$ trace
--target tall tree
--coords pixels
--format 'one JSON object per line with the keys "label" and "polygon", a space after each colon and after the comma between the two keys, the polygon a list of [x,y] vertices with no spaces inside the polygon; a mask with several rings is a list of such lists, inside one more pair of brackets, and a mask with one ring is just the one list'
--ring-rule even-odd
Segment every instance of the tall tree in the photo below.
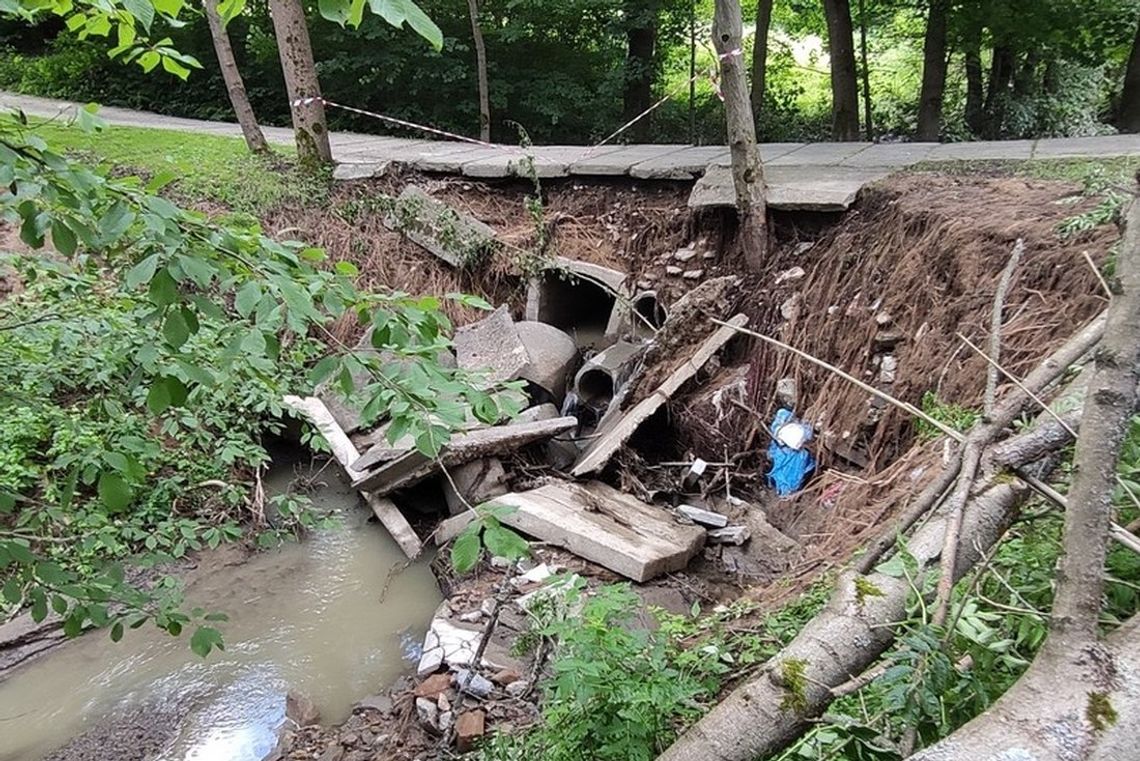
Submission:
{"label": "tall tree", "polygon": [[867,18],[865,0],[858,0],[860,43],[860,69],[862,85],[862,96],[864,112],[864,125],[865,137],[866,141],[872,141],[874,136],[873,112],[871,93],[869,64]]}
{"label": "tall tree", "polygon": [[770,28],[773,5],[773,0],[757,0],[756,24],[752,65],[752,74],[750,100],[754,114],[758,119],[763,108],[766,86],[766,67],[768,51],[768,39]]}
{"label": "tall tree", "polygon": [[713,26],[713,41],[720,63],[721,84],[726,113],[728,137],[731,155],[731,166],[739,224],[739,239],[748,268],[756,273],[762,271],[768,253],[769,239],[763,170],[756,142],[754,118],[750,102],[743,58],[741,9],[739,0],[715,0]]}
{"label": "tall tree", "polygon": [[[624,118],[627,122],[636,118],[651,107],[655,69],[655,54],[657,27],[658,0],[624,0],[623,4],[627,41],[627,53],[624,78],[623,103]],[[630,128],[630,134],[633,139],[644,142],[650,137],[650,121],[642,119]]]}
{"label": "tall tree", "polygon": [[822,0],[827,23],[832,97],[832,138],[838,141],[855,141],[859,139],[858,89],[853,36],[853,28],[849,0]]}
{"label": "tall tree", "polygon": [[921,141],[937,141],[940,133],[943,101],[947,71],[947,22],[948,0],[931,0],[928,15],[924,44],[923,74],[920,95],[916,138]]}
{"label": "tall tree", "polygon": [[1001,134],[1016,69],[1016,52],[1009,42],[995,41],[993,49],[982,119],[982,136],[988,139],[997,139]]}
{"label": "tall tree", "polygon": [[486,50],[479,15],[478,0],[468,0],[468,6],[472,29],[473,40],[476,54],[477,72],[477,80],[480,115],[480,139],[486,142],[491,140],[491,124]]}
{"label": "tall tree", "polygon": [[979,20],[971,19],[967,25],[963,41],[966,84],[965,121],[973,135],[978,135],[982,132],[984,111],[984,88],[981,52],[982,26]]}
{"label": "tall tree", "polygon": [[218,0],[202,0],[211,35],[212,40],[228,95],[246,143],[252,153],[268,153],[269,147],[257,121],[246,91],[242,77],[238,68],[225,22],[218,13]]}
{"label": "tall tree", "polygon": [[331,163],[332,159],[324,108],[303,7],[300,0],[269,0],[269,8],[276,38],[289,101],[299,158],[303,164],[314,165],[324,163]]}
{"label": "tall tree", "polygon": [[1122,131],[1135,133],[1140,131],[1140,24],[1138,26],[1126,72],[1117,127]]}

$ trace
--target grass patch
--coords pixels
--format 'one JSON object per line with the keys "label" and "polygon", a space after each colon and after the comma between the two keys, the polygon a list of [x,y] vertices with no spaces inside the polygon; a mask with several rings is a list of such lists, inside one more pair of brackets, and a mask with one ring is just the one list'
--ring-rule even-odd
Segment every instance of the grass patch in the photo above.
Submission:
{"label": "grass patch", "polygon": [[223,205],[234,211],[260,215],[278,206],[289,204],[321,204],[327,197],[330,180],[328,173],[313,174],[300,171],[294,162],[295,149],[279,145],[271,156],[258,156],[250,153],[241,138],[161,129],[113,126],[91,133],[57,123],[39,123],[32,126],[31,131],[42,138],[54,149],[85,161],[111,165],[116,174],[125,170],[151,176],[168,173],[176,178],[168,188],[180,199],[191,203],[206,201]]}
{"label": "grass patch", "polygon": [[942,174],[958,176],[1018,176],[1036,179],[1085,183],[1090,176],[1096,175],[1113,184],[1130,185],[1140,171],[1140,156],[1100,157],[1049,159],[929,161],[919,162],[905,170],[911,172],[936,172]]}

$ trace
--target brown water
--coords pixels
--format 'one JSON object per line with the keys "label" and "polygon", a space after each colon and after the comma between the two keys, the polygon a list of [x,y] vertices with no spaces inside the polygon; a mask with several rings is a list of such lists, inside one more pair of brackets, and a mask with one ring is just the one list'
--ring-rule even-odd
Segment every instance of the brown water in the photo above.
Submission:
{"label": "brown water", "polygon": [[[186,596],[196,604],[228,613],[230,621],[221,625],[227,649],[204,660],[190,653],[187,636],[176,639],[148,627],[128,634],[116,645],[101,633],[90,634],[53,651],[0,683],[0,761],[34,761],[88,730],[144,711],[171,734],[153,761],[258,761],[271,751],[284,716],[285,693],[293,688],[312,698],[327,723],[345,719],[355,701],[382,690],[410,667],[440,595],[426,562],[414,565],[395,577],[381,603],[379,596],[390,569],[405,559],[381,525],[366,523],[367,513],[348,486],[335,480],[331,467],[320,477],[328,483],[311,495],[317,506],[336,509],[343,525],[321,531],[304,542],[255,555],[246,562],[234,563],[234,552],[207,553],[196,570]],[[292,478],[292,469],[280,468],[266,485],[281,491]],[[112,747],[106,756],[83,754],[87,757],[118,758]],[[126,737],[119,749],[132,746]]]}

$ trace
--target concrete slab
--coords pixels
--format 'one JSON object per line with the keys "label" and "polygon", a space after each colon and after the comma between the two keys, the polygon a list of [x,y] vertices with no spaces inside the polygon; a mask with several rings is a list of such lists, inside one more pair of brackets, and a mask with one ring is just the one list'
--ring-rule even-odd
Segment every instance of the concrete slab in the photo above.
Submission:
{"label": "concrete slab", "polygon": [[493,384],[516,379],[521,371],[530,363],[531,358],[510,314],[508,307],[503,305],[481,321],[458,328],[453,339],[458,367],[471,373],[479,374],[488,382]]}
{"label": "concrete slab", "polygon": [[571,175],[614,176],[626,175],[635,164],[654,159],[682,151],[691,146],[675,145],[637,145],[627,146],[611,151],[605,146],[571,164],[569,170]]}
{"label": "concrete slab", "polygon": [[1085,157],[1107,157],[1140,155],[1140,134],[1120,134],[1103,136],[1051,139],[1042,139],[1037,141],[1032,155],[1034,159]]}
{"label": "concrete slab", "polygon": [[[863,168],[828,166],[767,166],[765,170],[765,178],[768,184],[767,203],[773,209],[835,212],[847,210],[854,202],[860,190],[865,186],[890,174],[893,169],[878,167]],[[716,165],[695,183],[688,202],[690,208],[730,207],[736,204],[730,169]]]}
{"label": "concrete slab", "polygon": [[333,175],[334,180],[348,181],[353,180],[368,179],[384,175],[390,166],[390,162],[386,161],[379,162],[345,163],[340,163],[334,168]]}
{"label": "concrete slab", "polygon": [[876,144],[847,158],[840,162],[840,166],[901,168],[924,160],[938,144],[931,142],[908,142],[904,143],[886,143]]}
{"label": "concrete slab", "polygon": [[495,235],[494,229],[474,217],[458,211],[432,197],[418,186],[408,184],[400,194],[395,211],[384,220],[385,227],[401,233],[442,260],[455,267],[463,267],[475,260],[494,245]]}
{"label": "concrete slab", "polygon": [[402,152],[397,159],[400,163],[419,171],[430,172],[460,173],[463,165],[468,162],[486,158],[492,158],[502,155],[500,149],[486,148],[471,144],[440,142],[428,142]]}
{"label": "concrete slab", "polygon": [[729,149],[724,146],[702,146],[689,148],[635,164],[630,170],[630,175],[636,178],[658,180],[690,180],[703,174],[709,164],[729,159]]}
{"label": "concrete slab", "polygon": [[531,159],[534,173],[540,178],[555,178],[567,176],[570,163],[579,158],[585,149],[573,147],[558,147],[523,151],[519,149],[504,148],[504,152],[497,156],[476,160],[463,164],[462,172],[465,176],[480,177],[530,176],[530,170],[526,168],[526,159]]}
{"label": "concrete slab", "polygon": [[761,143],[759,147],[762,162],[766,163],[805,147],[806,143],[799,142],[789,143]]}
{"label": "concrete slab", "polygon": [[766,164],[773,166],[780,165],[799,165],[803,166],[834,165],[846,160],[871,147],[873,143],[853,142],[823,143],[806,144],[802,147],[779,156]]}
{"label": "concrete slab", "polygon": [[1012,140],[1010,141],[984,141],[941,144],[932,149],[925,159],[926,161],[971,160],[983,161],[992,160],[1024,160],[1032,157],[1034,141],[1028,140]]}

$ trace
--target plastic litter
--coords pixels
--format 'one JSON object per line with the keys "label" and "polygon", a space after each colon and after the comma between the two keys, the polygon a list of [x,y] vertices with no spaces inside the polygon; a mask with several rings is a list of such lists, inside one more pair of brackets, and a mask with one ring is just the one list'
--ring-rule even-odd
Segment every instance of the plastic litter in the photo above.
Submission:
{"label": "plastic litter", "polygon": [[767,448],[772,467],[767,474],[768,484],[774,488],[780,497],[793,493],[801,488],[808,474],[815,469],[815,459],[804,446],[812,439],[813,432],[811,426],[798,420],[792,411],[783,407],[776,412],[769,429],[774,439]]}

